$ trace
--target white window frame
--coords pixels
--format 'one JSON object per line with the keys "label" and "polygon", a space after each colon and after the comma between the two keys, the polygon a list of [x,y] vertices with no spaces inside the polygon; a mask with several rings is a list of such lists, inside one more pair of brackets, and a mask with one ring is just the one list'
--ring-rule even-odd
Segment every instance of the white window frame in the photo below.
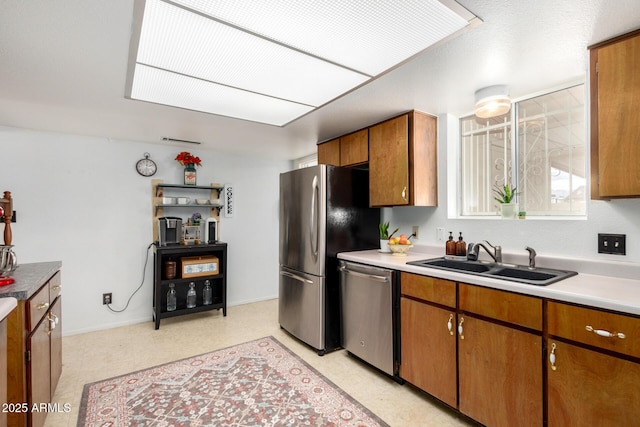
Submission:
{"label": "white window frame", "polygon": [[[474,113],[470,112],[456,117],[447,115],[447,134],[455,138],[455,143],[447,143],[447,182],[456,184],[448,186],[447,197],[448,203],[446,216],[450,219],[475,220],[480,219],[501,220],[500,215],[462,215],[462,200],[463,196],[462,185],[462,164],[461,131],[460,120]],[[590,159],[589,153],[590,129],[588,118],[589,106],[589,86],[583,79],[566,83],[552,88],[521,97],[512,99],[512,107],[509,113],[511,123],[515,123],[517,118],[515,105],[520,102],[570,88],[579,85],[583,85],[584,94],[585,158],[585,183],[586,203],[584,215],[565,215],[561,214],[533,216],[527,214],[527,219],[548,220],[572,220],[585,221],[588,216],[590,185],[589,173],[590,167],[589,163]],[[517,126],[511,126],[511,141],[515,141],[511,151],[512,164],[517,165],[517,145],[517,141],[514,135],[517,131]],[[517,182],[517,166],[515,166],[516,170],[513,180]],[[453,138],[447,138],[449,142]]]}
{"label": "white window frame", "polygon": [[294,160],[294,165],[295,169],[300,169],[317,165],[318,164],[317,159],[317,153],[313,153],[313,154]]}

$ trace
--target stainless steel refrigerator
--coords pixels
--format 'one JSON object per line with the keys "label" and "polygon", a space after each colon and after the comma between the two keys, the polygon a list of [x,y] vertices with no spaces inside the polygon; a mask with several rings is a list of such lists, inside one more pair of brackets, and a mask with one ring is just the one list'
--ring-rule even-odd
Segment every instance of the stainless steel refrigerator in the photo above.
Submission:
{"label": "stainless steel refrigerator", "polygon": [[339,275],[337,253],[347,251],[379,248],[379,235],[380,209],[369,207],[368,170],[320,165],[280,174],[280,178],[279,321],[281,327],[316,350],[319,355],[341,347],[341,339]]}

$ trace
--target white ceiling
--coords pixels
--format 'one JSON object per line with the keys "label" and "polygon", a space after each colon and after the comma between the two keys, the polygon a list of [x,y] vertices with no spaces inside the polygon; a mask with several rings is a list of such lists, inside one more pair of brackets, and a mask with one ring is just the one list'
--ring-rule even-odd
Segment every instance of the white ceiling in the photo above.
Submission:
{"label": "white ceiling", "polygon": [[507,84],[514,99],[585,78],[588,61],[586,46],[640,27],[640,10],[637,0],[462,0],[458,2],[482,20],[481,24],[447,42],[430,49],[389,73],[284,127],[278,127],[125,99],[125,88],[134,0],[1,0],[0,5],[0,125],[165,144],[161,137],[198,141],[204,143],[196,149],[210,149],[284,159],[294,159],[314,152],[316,143],[368,125],[407,110],[416,109],[435,114],[449,113],[459,115],[472,112],[475,90],[494,84]]}

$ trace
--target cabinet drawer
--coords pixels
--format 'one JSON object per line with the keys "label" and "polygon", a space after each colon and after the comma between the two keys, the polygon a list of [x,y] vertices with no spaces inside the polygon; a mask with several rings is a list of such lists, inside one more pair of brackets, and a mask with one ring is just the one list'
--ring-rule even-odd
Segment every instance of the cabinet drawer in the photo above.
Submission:
{"label": "cabinet drawer", "polygon": [[474,313],[494,319],[511,323],[540,331],[542,330],[542,299],[488,288],[470,285],[460,283],[459,286],[459,308],[465,312]]}
{"label": "cabinet drawer", "polygon": [[[549,302],[547,306],[548,328],[549,334],[605,349],[640,358],[640,319],[626,315],[610,313],[590,308],[576,306],[554,302]],[[623,333],[625,338],[619,338],[618,333]],[[613,336],[603,336],[609,333]],[[600,331],[599,334],[593,331]]]}
{"label": "cabinet drawer", "polygon": [[28,309],[26,315],[27,328],[29,332],[32,332],[46,313],[49,307],[50,302],[49,295],[49,285],[45,285],[40,288],[40,290],[28,300]]}
{"label": "cabinet drawer", "polygon": [[407,296],[452,307],[456,307],[456,287],[455,282],[441,279],[402,272],[401,275],[401,294]]}
{"label": "cabinet drawer", "polygon": [[60,295],[61,291],[61,274],[59,270],[50,280],[49,282],[49,286],[50,302],[53,302]]}

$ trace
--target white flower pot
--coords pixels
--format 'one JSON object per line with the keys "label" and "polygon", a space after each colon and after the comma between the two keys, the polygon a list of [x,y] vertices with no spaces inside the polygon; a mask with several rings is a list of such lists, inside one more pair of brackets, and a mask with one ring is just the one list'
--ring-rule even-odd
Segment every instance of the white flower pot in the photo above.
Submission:
{"label": "white flower pot", "polygon": [[389,253],[391,252],[388,245],[389,240],[387,239],[380,239],[380,252]]}
{"label": "white flower pot", "polygon": [[504,204],[500,204],[501,217],[507,219],[513,219],[517,218],[518,210],[518,204],[516,203],[506,203]]}

